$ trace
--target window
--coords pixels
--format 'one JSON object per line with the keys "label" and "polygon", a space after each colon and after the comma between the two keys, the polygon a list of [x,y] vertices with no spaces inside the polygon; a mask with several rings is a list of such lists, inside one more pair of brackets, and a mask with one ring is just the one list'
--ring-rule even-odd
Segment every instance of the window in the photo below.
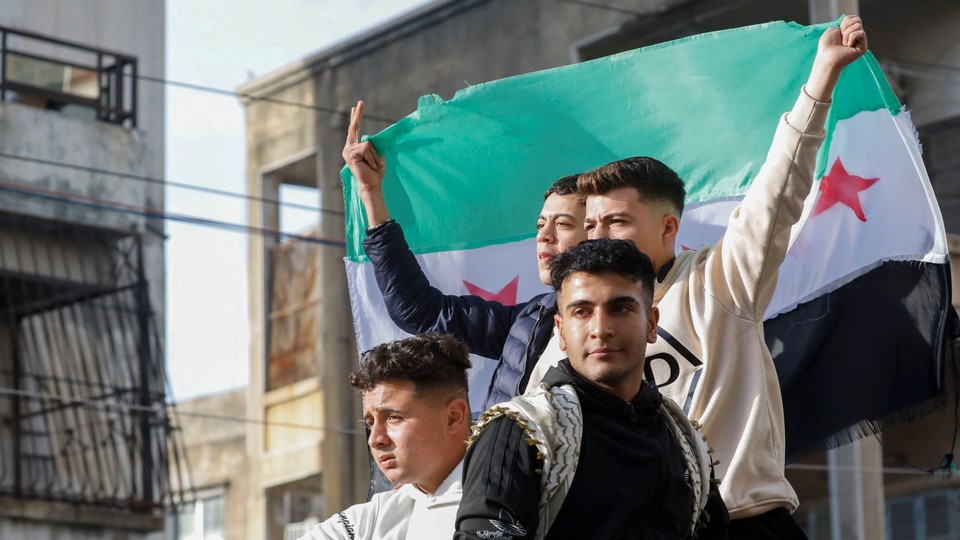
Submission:
{"label": "window", "polygon": [[131,56],[0,26],[0,100],[53,110],[72,116],[97,119],[103,121],[132,127],[136,126],[137,60]]}
{"label": "window", "polygon": [[938,491],[922,493],[888,500],[886,505],[887,531],[889,540],[946,540],[960,538],[960,489]]}
{"label": "window", "polygon": [[175,517],[170,536],[171,540],[222,540],[224,536],[224,519],[223,498],[222,494],[200,499],[191,504],[184,505]]}

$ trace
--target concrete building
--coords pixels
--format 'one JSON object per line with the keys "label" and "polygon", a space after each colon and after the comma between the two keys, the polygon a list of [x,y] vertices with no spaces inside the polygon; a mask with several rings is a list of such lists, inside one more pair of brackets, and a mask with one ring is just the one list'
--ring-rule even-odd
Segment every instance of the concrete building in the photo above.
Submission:
{"label": "concrete building", "polygon": [[[435,93],[446,99],[466,85],[587,60],[692,34],[780,19],[809,23],[836,19],[841,13],[861,13],[869,24],[871,49],[886,69],[900,97],[910,106],[927,152],[926,160],[950,233],[960,234],[957,147],[960,142],[960,41],[960,13],[952,0],[921,0],[908,4],[891,0],[785,0],[777,3],[758,0],[608,0],[600,3],[571,0],[439,0],[401,18],[244,85],[239,91],[268,99],[245,99],[248,144],[248,194],[274,199],[283,183],[316,187],[322,204],[318,234],[327,243],[296,247],[268,239],[250,239],[251,324],[252,332],[249,406],[252,417],[318,421],[328,431],[310,440],[274,438],[269,428],[253,427],[249,441],[254,475],[249,534],[276,538],[281,524],[267,509],[289,485],[310,489],[323,499],[323,516],[363,497],[362,482],[356,482],[363,460],[363,437],[353,429],[359,408],[344,382],[345,372],[356,361],[342,260],[343,211],[339,172],[348,112],[359,97],[367,102],[364,132],[376,132],[415,109],[418,96]],[[936,538],[935,529],[953,538],[960,536],[956,513],[936,514],[935,507],[958,508],[958,479],[942,481],[919,475],[896,475],[910,463],[933,467],[953,443],[932,434],[952,432],[955,416],[943,414],[888,432],[881,447],[874,437],[816,457],[787,471],[804,501],[797,515],[815,538]],[[311,285],[296,295],[277,289],[303,277],[303,268],[291,273],[283,268],[285,253],[297,250],[310,251]],[[276,229],[281,216],[275,206],[254,203],[249,210],[250,225]],[[316,333],[317,347],[306,355],[304,335],[285,327],[296,312],[323,322],[319,327],[305,321],[297,328]]]}
{"label": "concrete building", "polygon": [[163,181],[145,182],[133,176],[162,179],[164,150],[164,86],[142,82],[139,76],[164,76],[164,1],[0,0],[0,270],[0,537],[5,539],[142,538],[163,529],[163,512],[172,495],[167,475],[171,438],[166,410],[162,344],[164,332],[164,224],[135,209],[164,209]]}
{"label": "concrete building", "polygon": [[249,490],[249,474],[246,442],[247,428],[244,418],[246,413],[246,388],[242,388],[176,403],[176,420],[182,431],[185,454],[189,463],[189,476],[178,477],[175,470],[171,470],[173,486],[184,485],[188,500],[167,523],[167,538],[174,540],[199,539],[242,540],[246,538],[246,507]]}

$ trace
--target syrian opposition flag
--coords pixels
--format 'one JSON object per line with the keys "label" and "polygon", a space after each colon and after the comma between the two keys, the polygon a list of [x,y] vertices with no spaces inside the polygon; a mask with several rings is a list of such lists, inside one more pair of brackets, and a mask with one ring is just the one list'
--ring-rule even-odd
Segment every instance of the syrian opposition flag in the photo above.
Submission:
{"label": "syrian opposition flag", "polygon": [[[513,77],[463,89],[447,102],[437,96],[423,97],[416,111],[371,139],[388,162],[384,186],[388,205],[433,284],[450,295],[473,294],[507,304],[525,301],[545,290],[536,273],[534,235],[543,192],[555,179],[633,155],[650,155],[667,163],[685,179],[688,196],[676,249],[698,248],[721,237],[729,217],[762,165],[780,116],[791,108],[811,68],[823,25],[809,27],[780,22],[695,36],[584,63]],[[915,130],[870,53],[845,70],[834,94],[814,186],[792,240],[766,324],[767,341],[776,362],[784,397],[788,454],[792,455],[853,436],[874,432],[890,419],[905,419],[942,394],[947,341],[951,332],[948,254],[942,220],[922,162]],[[361,244],[367,223],[349,171],[345,169],[347,269],[359,349],[404,336],[389,319]],[[482,402],[494,362],[481,360],[471,377],[471,403],[476,410]]]}

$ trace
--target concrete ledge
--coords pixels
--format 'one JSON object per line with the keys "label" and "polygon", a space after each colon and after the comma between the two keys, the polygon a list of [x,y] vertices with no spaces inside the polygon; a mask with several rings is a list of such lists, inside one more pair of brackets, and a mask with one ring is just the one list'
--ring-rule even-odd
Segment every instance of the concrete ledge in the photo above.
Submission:
{"label": "concrete ledge", "polygon": [[137,532],[147,532],[162,531],[164,527],[164,517],[162,513],[147,513],[139,514],[118,510],[94,507],[88,504],[72,504],[57,502],[30,500],[19,500],[0,496],[0,520],[7,518],[20,520],[41,522],[47,524],[56,523],[79,526],[109,529],[119,529]]}

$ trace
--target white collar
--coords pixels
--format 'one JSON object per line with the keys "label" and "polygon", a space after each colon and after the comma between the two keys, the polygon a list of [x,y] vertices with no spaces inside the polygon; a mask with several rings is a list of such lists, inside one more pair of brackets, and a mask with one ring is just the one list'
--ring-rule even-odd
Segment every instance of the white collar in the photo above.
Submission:
{"label": "white collar", "polygon": [[463,460],[461,460],[456,466],[448,475],[433,494],[428,494],[421,491],[415,484],[405,484],[400,488],[400,492],[409,497],[417,501],[422,501],[433,502],[455,496],[458,500],[462,492],[462,474]]}

